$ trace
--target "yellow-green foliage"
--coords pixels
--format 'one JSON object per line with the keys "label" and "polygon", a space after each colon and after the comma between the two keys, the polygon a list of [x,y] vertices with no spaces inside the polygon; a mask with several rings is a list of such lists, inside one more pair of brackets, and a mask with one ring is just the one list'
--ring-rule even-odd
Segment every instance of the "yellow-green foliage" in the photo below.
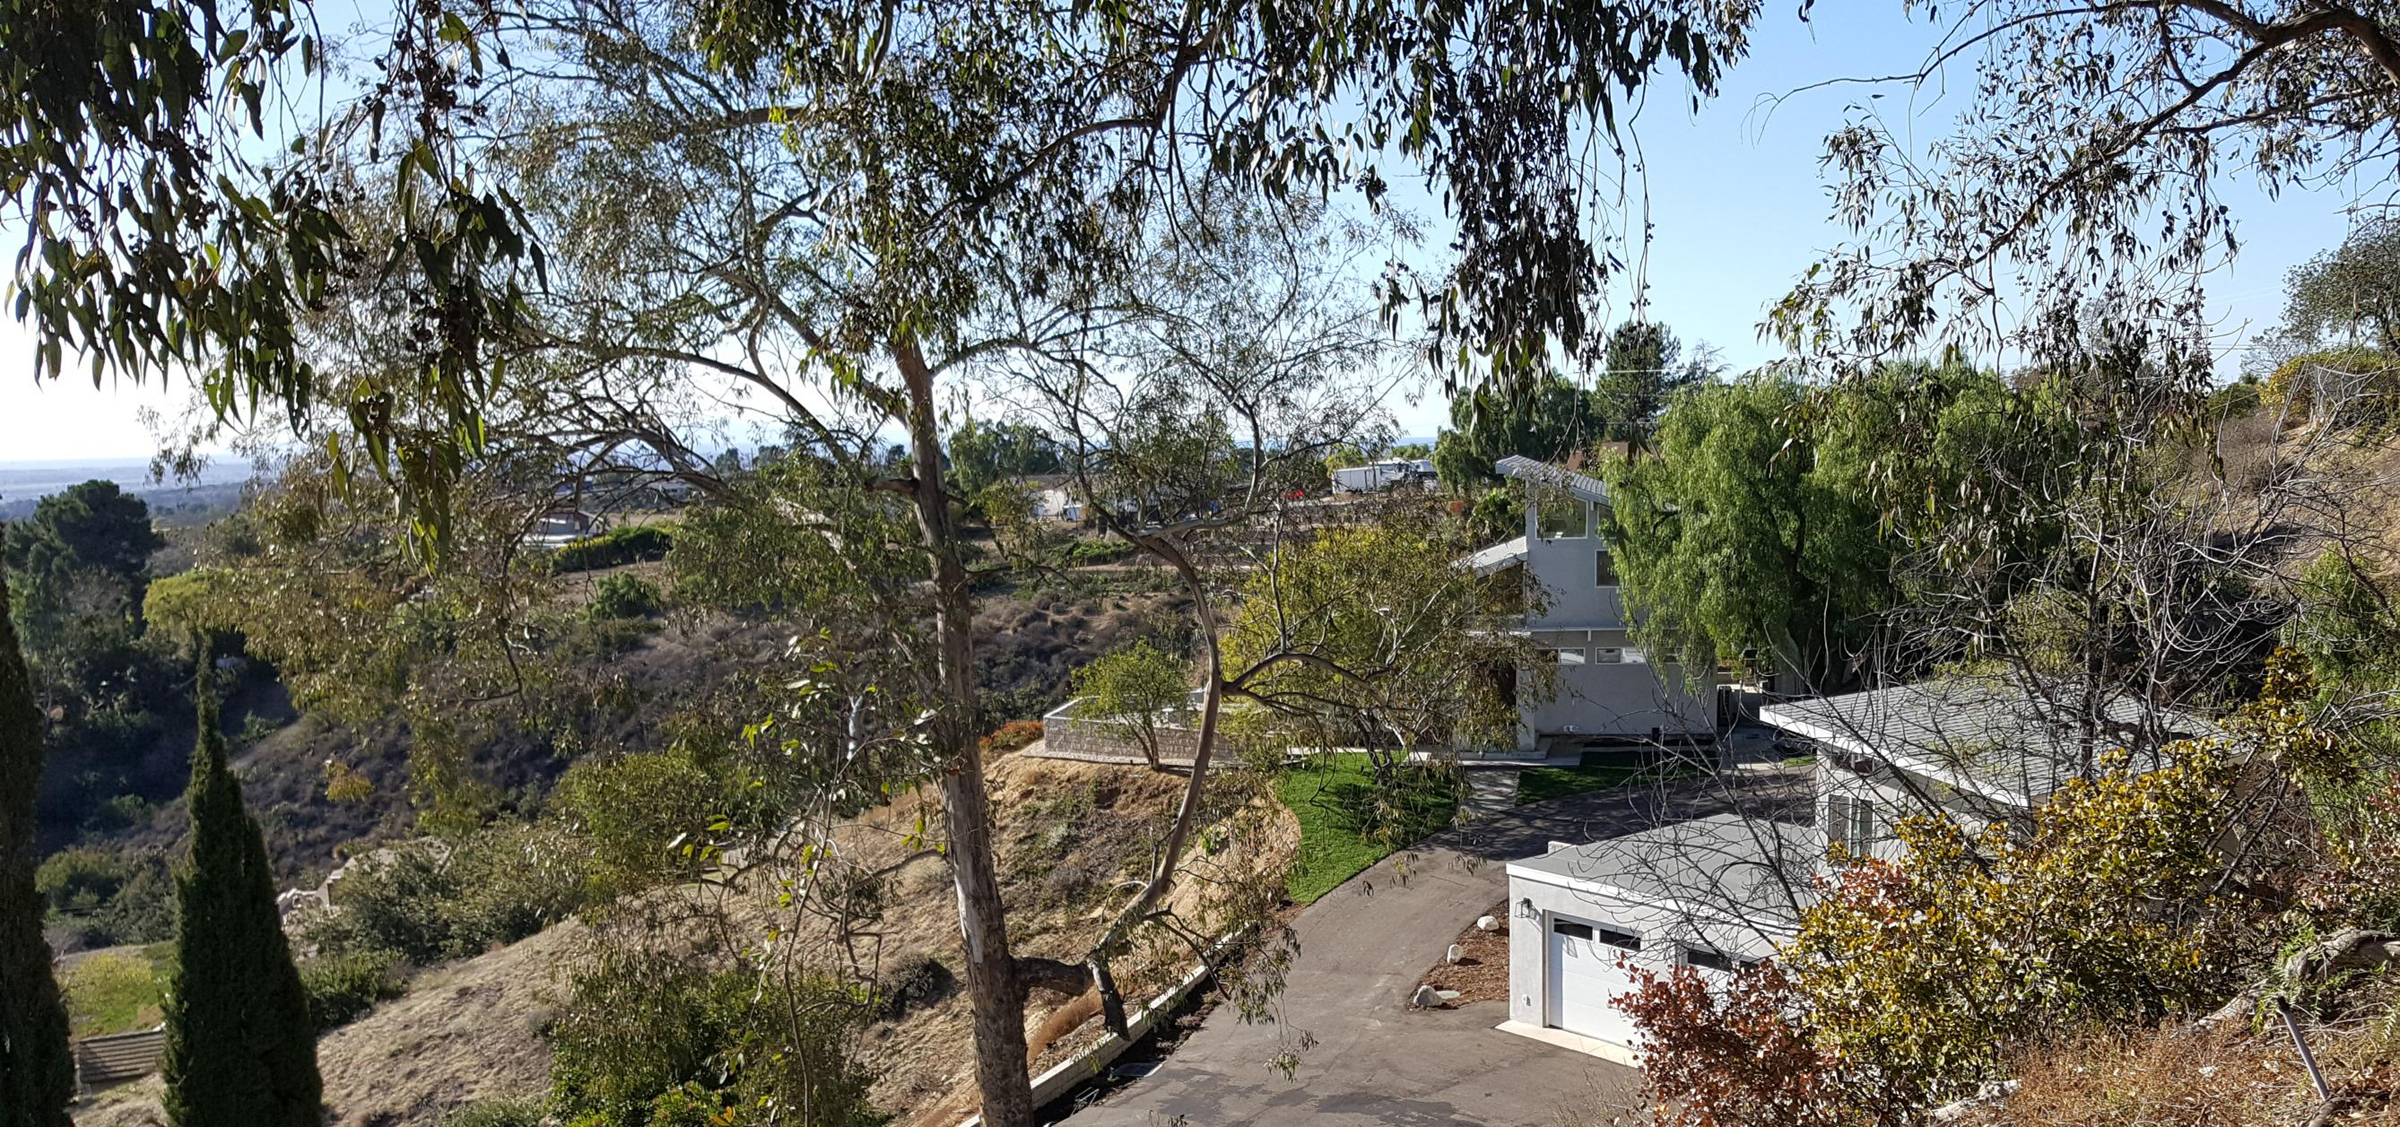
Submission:
{"label": "yellow-green foliage", "polygon": [[73,963],[60,976],[74,1036],[83,1037],[150,1028],[161,1020],[166,978],[167,945],[161,944],[142,949],[105,951],[92,954]]}
{"label": "yellow-green foliage", "polygon": [[2294,659],[2278,654],[2260,698],[2223,721],[2224,736],[2170,744],[2163,769],[2142,772],[2117,759],[2098,777],[2067,782],[2021,827],[1996,826],[1972,836],[1947,819],[1904,818],[1896,831],[1908,854],[1901,862],[1868,861],[1843,868],[1782,955],[1816,1031],[1846,1061],[1888,1079],[1903,1078],[1917,1100],[1939,1101],[1998,1075],[2013,1048],[2094,1022],[2153,1020],[2222,995],[2252,916],[2225,892],[2228,864],[2253,863],[2225,852],[2237,819],[2258,816],[2240,797],[2289,774],[2314,777],[2334,761],[2338,741],[2312,723],[2302,704],[2314,689]]}
{"label": "yellow-green foliage", "polygon": [[[1468,550],[1451,529],[1416,514],[1394,514],[1369,527],[1326,529],[1306,544],[1282,551],[1271,565],[1252,571],[1237,615],[1223,642],[1226,674],[1257,701],[1316,728],[1305,736],[1386,749],[1452,741],[1484,743],[1513,739],[1516,710],[1500,694],[1490,672],[1519,666],[1522,644],[1506,636],[1473,628],[1485,622],[1481,586],[1450,563]],[[1539,681],[1518,686],[1520,692],[1548,691]]]}
{"label": "yellow-green foliage", "polygon": [[2215,983],[2224,966],[2221,938],[2202,918],[2217,863],[2212,847],[2232,772],[2217,744],[2193,742],[2178,749],[2179,763],[2148,775],[2122,770],[2064,787],[2038,815],[2031,835],[2013,836],[2002,826],[1971,838],[1946,819],[1905,818],[1896,831],[1910,852],[1906,863],[1867,862],[1845,869],[1828,897],[1810,909],[1784,959],[1808,999],[1815,1026],[1845,1055],[1920,1074],[1931,1099],[1996,1074],[2007,1044],[2030,1032],[2108,1016],[2155,1015]]}
{"label": "yellow-green foliage", "polygon": [[2346,409],[2359,421],[2373,423],[2388,422],[2400,400],[2400,361],[2388,353],[2373,348],[2353,345],[2310,352],[2284,362],[2268,376],[2258,396],[2268,408],[2284,410],[2294,421],[2315,417],[2313,369],[2330,369],[2363,377],[2364,383],[2357,398]]}

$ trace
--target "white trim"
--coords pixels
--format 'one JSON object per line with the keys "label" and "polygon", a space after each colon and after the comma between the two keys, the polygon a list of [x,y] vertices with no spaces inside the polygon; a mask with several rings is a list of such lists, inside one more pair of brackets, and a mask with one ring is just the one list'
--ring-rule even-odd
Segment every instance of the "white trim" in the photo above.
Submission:
{"label": "white trim", "polygon": [[1611,897],[1634,905],[1677,915],[1685,919],[1721,926],[1752,928],[1764,936],[1797,937],[1798,925],[1751,917],[1731,917],[1722,910],[1691,905],[1677,899],[1634,893],[1592,878],[1571,876],[1525,867],[1513,862],[1506,866],[1505,875],[1513,881],[1521,878],[1533,883],[1561,889],[1573,894]]}
{"label": "white trim", "polygon": [[1772,705],[1759,710],[1761,721],[1838,749],[1881,762],[1897,769],[1923,775],[1990,801],[2006,803],[2021,809],[2031,809],[2035,804],[2027,794],[2002,785],[1991,784],[1944,764],[1891,754],[1854,737],[1793,716]]}
{"label": "white trim", "polygon": [[1511,1019],[1493,1027],[1498,1031],[1524,1037],[1563,1049],[1634,1068],[1641,1067],[1640,1053],[1626,1046],[1578,1034],[1559,1028],[1535,1025]]}

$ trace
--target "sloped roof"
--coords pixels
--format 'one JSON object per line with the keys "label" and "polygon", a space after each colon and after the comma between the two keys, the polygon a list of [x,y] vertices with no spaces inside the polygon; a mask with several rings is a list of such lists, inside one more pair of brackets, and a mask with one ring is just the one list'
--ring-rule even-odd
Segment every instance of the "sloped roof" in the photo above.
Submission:
{"label": "sloped roof", "polygon": [[1495,463],[1495,470],[1503,476],[1547,485],[1565,490],[1586,501],[1604,505],[1609,503],[1605,485],[1596,478],[1522,455],[1510,455]]}
{"label": "sloped roof", "polygon": [[2100,755],[2125,748],[2135,768],[2147,770],[2163,766],[2159,745],[2169,740],[2212,734],[2216,730],[2205,721],[2152,706],[2118,693],[2101,706],[2099,732],[2089,736],[2058,707],[2038,699],[2018,686],[1986,678],[1957,677],[1766,706],[1759,712],[1763,721],[1846,751],[1873,757],[1989,799],[2027,808],[2040,803],[2067,780],[2094,774]]}
{"label": "sloped roof", "polygon": [[1813,900],[1812,876],[1825,855],[1825,842],[1815,828],[1733,814],[1718,814],[1557,850],[1509,865],[1513,873],[1542,874],[1592,886],[1653,904],[1674,907],[1701,918],[1721,917],[1721,922],[1795,924],[1796,910]]}

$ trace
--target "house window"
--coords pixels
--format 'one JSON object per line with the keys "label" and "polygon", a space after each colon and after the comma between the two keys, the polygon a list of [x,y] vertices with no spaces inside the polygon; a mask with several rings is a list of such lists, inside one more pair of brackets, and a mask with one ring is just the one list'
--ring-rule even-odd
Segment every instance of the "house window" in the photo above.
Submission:
{"label": "house window", "polygon": [[1584,538],[1589,535],[1589,507],[1584,501],[1570,493],[1556,493],[1545,491],[1536,500],[1537,532],[1541,538],[1547,540]]}
{"label": "house window", "polygon": [[1843,795],[1831,795],[1827,801],[1827,833],[1829,838],[1841,844],[1850,855],[1863,857],[1869,854],[1876,839],[1877,828],[1874,808],[1871,802]]}
{"label": "house window", "polygon": [[1599,926],[1563,919],[1553,919],[1552,930],[1558,934],[1602,944],[1631,952],[1638,952],[1643,947],[1640,935],[1603,926]]}
{"label": "house window", "polygon": [[1579,647],[1567,647],[1565,648],[1554,648],[1549,651],[1559,666],[1579,666],[1587,664],[1588,660],[1586,650]]}
{"label": "house window", "polygon": [[1604,549],[1596,552],[1596,586],[1603,588],[1613,588],[1619,586],[1619,581],[1611,553]]}
{"label": "house window", "polygon": [[1734,971],[1739,961],[1733,957],[1708,947],[1686,944],[1681,949],[1683,965],[1726,972]]}
{"label": "house window", "polygon": [[1598,647],[1593,650],[1593,662],[1600,664],[1622,664],[1626,659],[1625,655],[1626,651],[1621,648],[1609,647]]}

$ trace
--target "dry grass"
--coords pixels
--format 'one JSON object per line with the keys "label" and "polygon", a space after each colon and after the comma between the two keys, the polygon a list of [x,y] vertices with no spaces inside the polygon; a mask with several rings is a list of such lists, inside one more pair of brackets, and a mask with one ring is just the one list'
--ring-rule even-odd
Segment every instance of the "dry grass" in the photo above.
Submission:
{"label": "dry grass", "polygon": [[1962,1122],[1968,1127],[2296,1127],[2337,1123],[2346,1127],[2400,1127],[2400,1105],[2392,1098],[2400,1080],[2400,991],[2391,984],[2376,982],[2340,998],[2320,1000],[2324,1011],[2302,1026],[2335,1095],[2330,1107],[2320,1100],[2280,1021],[2201,1034],[2175,1024],[2149,1030],[2095,1032],[2025,1056],[2018,1065],[2019,1089],[2003,1104],[1980,1110]]}

